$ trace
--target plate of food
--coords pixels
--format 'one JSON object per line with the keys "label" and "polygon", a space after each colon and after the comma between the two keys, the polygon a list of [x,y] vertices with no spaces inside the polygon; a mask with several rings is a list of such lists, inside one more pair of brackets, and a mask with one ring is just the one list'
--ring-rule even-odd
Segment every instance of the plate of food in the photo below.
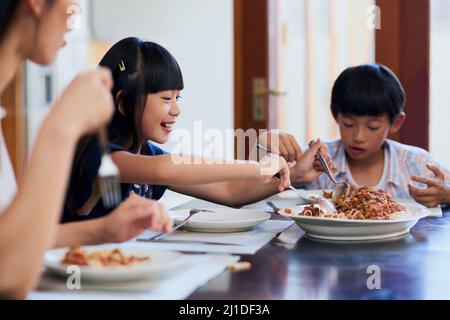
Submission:
{"label": "plate of food", "polygon": [[299,227],[303,229],[308,237],[326,240],[349,241],[373,240],[389,238],[407,234],[414,225],[421,219],[429,215],[430,211],[423,207],[417,204],[396,202],[389,194],[382,190],[377,190],[366,187],[360,188],[351,188],[348,194],[340,199],[335,204],[338,213],[326,213],[317,205],[303,205],[290,208],[281,209],[278,213],[295,221]]}
{"label": "plate of food", "polygon": [[147,278],[160,277],[180,266],[185,262],[181,253],[166,251],[155,251],[142,244],[128,243],[122,244],[112,244],[93,246],[88,246],[69,248],[63,248],[48,250],[44,256],[44,262],[48,271],[54,274],[65,277],[74,272],[73,265],[79,268],[82,281],[105,281],[109,282],[120,281],[129,281]]}
{"label": "plate of food", "polygon": [[[217,208],[203,208],[200,212],[191,217],[182,228],[190,231],[201,232],[211,232],[215,233],[226,232],[240,232],[249,230],[254,227],[259,225],[270,219],[271,215],[272,214],[262,211],[247,209]],[[170,211],[170,215],[174,220],[176,224],[182,222],[189,214],[190,209],[182,209]]]}

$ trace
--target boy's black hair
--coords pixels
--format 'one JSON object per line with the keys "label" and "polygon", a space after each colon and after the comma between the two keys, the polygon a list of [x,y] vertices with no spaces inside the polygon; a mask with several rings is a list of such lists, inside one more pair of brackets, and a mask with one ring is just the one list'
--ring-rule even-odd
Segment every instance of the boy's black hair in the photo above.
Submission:
{"label": "boy's black hair", "polygon": [[391,123],[393,123],[399,114],[403,111],[405,103],[405,92],[400,82],[394,73],[388,67],[378,64],[368,64],[349,68],[342,72],[335,82],[332,90],[331,105],[331,110],[335,120],[340,112],[343,115],[370,116],[379,116],[387,114]]}

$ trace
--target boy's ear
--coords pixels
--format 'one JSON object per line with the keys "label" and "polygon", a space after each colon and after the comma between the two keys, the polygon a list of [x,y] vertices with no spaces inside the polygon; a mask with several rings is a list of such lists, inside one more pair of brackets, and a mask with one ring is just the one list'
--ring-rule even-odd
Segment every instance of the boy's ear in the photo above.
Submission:
{"label": "boy's ear", "polygon": [[116,94],[115,99],[115,103],[117,107],[119,112],[124,116],[125,116],[125,113],[123,103],[123,99],[125,92],[122,90],[121,90]]}
{"label": "boy's ear", "polygon": [[406,116],[405,112],[401,112],[396,118],[391,126],[390,132],[391,134],[396,132],[399,131],[403,124],[406,118]]}

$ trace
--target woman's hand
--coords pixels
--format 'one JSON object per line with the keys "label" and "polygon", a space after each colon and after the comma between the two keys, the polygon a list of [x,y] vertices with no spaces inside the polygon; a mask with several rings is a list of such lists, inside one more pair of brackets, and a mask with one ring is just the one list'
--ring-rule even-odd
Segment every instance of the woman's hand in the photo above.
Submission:
{"label": "woman's hand", "polygon": [[329,154],[327,145],[322,143],[319,138],[317,141],[313,144],[304,152],[296,163],[296,165],[291,168],[291,179],[295,182],[293,183],[311,182],[318,178],[324,171],[321,165],[319,160],[317,158],[317,154],[320,152],[332,171],[333,163]]}
{"label": "woman's hand", "polygon": [[132,194],[113,211],[113,212],[103,219],[102,230],[106,237],[106,242],[112,242],[116,243],[129,240],[139,235],[147,229],[151,229],[158,231],[170,232],[172,228],[173,222],[171,218],[168,214],[164,204],[156,201],[148,199]]}
{"label": "woman's hand", "polygon": [[413,176],[410,178],[414,181],[428,185],[427,188],[423,189],[415,187],[411,184],[408,185],[410,195],[414,198],[414,200],[428,207],[435,207],[441,204],[446,204],[450,203],[450,187],[445,181],[445,176],[443,172],[435,165],[427,164],[427,168],[433,172],[436,178],[432,179],[423,177]]}
{"label": "woman's hand", "polygon": [[110,71],[104,67],[97,70],[80,74],[70,83],[61,96],[49,116],[50,121],[61,128],[64,132],[68,132],[77,138],[82,135],[97,130],[111,118],[114,109],[112,96],[110,91],[113,85],[113,81]]}
{"label": "woman's hand", "polygon": [[262,158],[259,163],[260,167],[258,178],[257,176],[255,181],[262,183],[268,183],[273,181],[275,175],[278,175],[280,180],[279,185],[279,191],[281,192],[290,185],[290,170],[288,164],[284,158],[274,154],[269,154]]}

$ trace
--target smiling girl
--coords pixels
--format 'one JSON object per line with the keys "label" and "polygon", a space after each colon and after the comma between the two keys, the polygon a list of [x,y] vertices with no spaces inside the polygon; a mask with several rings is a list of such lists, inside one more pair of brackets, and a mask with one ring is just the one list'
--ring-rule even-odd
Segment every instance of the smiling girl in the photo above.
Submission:
{"label": "smiling girl", "polygon": [[[201,164],[174,164],[171,156],[151,142],[165,144],[181,112],[178,103],[180,93],[184,86],[181,71],[175,58],[165,49],[157,44],[134,38],[126,38],[113,46],[99,64],[112,70],[114,81],[113,94],[116,109],[109,130],[110,145],[113,159],[119,168],[121,175],[123,197],[133,192],[147,198],[160,199],[167,188],[188,195],[231,206],[237,206],[257,201],[282,190],[290,183],[290,173],[286,162],[280,156],[268,155],[264,164],[250,161],[236,161],[231,164],[208,164],[212,162],[191,157],[192,162]],[[78,145],[63,222],[96,218],[106,215],[109,211],[102,204],[96,175],[100,162],[99,146],[95,136],[87,136]],[[312,172],[317,176],[322,174],[313,168],[315,156],[321,147],[321,143],[316,143],[312,148],[305,152],[300,160],[301,167],[297,172],[296,180],[301,180],[305,174],[310,177]],[[281,182],[277,182],[272,176],[280,173]],[[261,171],[270,169],[268,174],[262,175]]]}

